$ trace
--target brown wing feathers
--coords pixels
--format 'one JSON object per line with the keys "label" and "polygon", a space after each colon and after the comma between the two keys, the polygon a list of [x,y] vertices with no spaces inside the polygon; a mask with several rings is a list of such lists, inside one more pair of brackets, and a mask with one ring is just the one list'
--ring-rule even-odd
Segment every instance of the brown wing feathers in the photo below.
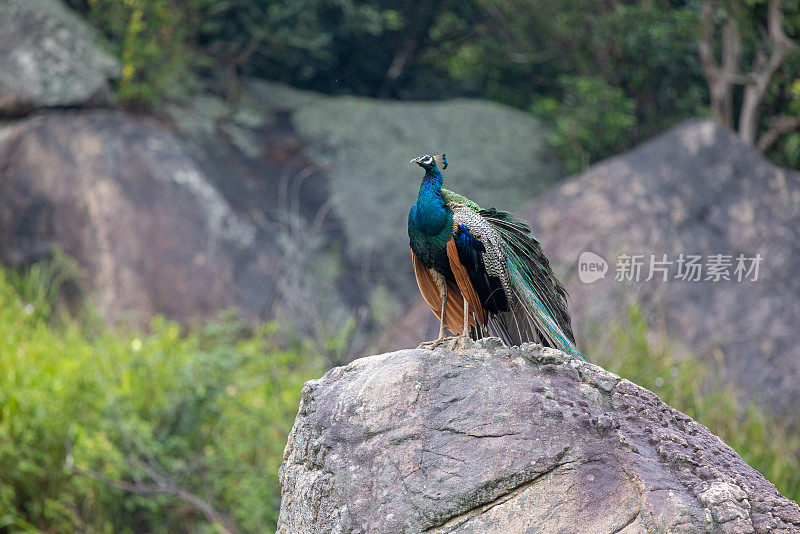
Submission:
{"label": "brown wing feathers", "polygon": [[447,244],[447,253],[451,269],[453,273],[460,292],[466,299],[472,312],[477,316],[481,325],[486,327],[487,321],[486,313],[474,288],[467,271],[460,260],[454,239],[451,237]]}
{"label": "brown wing feathers", "polygon": [[[441,299],[438,288],[429,270],[416,255],[412,250],[411,252],[414,271],[419,288],[422,295],[428,305],[437,318],[441,319]],[[459,287],[451,281],[448,281],[448,294],[446,312],[445,324],[450,331],[455,334],[460,334],[463,327],[463,306],[461,294]],[[475,325],[474,318],[470,317],[470,324]],[[470,306],[472,309],[472,302]]]}

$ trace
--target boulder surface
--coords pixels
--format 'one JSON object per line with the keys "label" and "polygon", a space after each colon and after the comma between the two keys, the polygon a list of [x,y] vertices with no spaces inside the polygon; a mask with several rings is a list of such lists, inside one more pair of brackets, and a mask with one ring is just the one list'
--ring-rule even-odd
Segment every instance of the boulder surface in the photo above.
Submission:
{"label": "boulder surface", "polygon": [[564,353],[530,344],[508,350],[490,338],[457,353],[447,350],[407,350],[359,359],[304,385],[298,417],[289,437],[280,474],[283,491],[278,532],[499,532],[669,532],[784,533],[800,531],[800,508],[743,461],[730,447],[700,424],[663,403],[655,394],[589,363],[569,359]]}
{"label": "boulder surface", "polygon": [[229,202],[213,187],[206,169],[188,154],[187,145],[154,121],[107,110],[73,112],[50,112],[0,128],[0,259],[7,264],[28,264],[47,258],[55,248],[74,258],[82,269],[80,284],[106,318],[113,322],[135,312],[142,321],[159,312],[179,321],[215,315],[221,309],[237,305],[254,315],[267,297],[279,264],[277,247],[264,237],[264,231],[235,212]]}
{"label": "boulder surface", "polygon": [[3,0],[0,4],[0,116],[17,116],[35,109],[53,107],[69,107],[91,104],[109,104],[111,95],[109,80],[119,76],[120,68],[119,61],[96,45],[97,33],[84,21],[58,0]]}
{"label": "boulder surface", "polygon": [[[270,110],[278,116],[283,114],[306,144],[306,153],[327,178],[331,211],[342,223],[345,235],[344,247],[352,263],[364,273],[367,288],[388,287],[397,300],[404,303],[416,292],[408,251],[407,220],[408,212],[417,195],[424,171],[408,162],[415,156],[426,153],[446,153],[451,163],[445,173],[445,185],[486,206],[493,203],[513,210],[535,194],[543,191],[560,177],[558,165],[546,142],[546,128],[530,114],[500,104],[471,99],[459,99],[437,102],[399,102],[347,96],[329,96],[293,89],[277,83],[249,80],[246,85],[250,96],[260,110]],[[384,295],[374,295],[372,299],[383,299]]]}

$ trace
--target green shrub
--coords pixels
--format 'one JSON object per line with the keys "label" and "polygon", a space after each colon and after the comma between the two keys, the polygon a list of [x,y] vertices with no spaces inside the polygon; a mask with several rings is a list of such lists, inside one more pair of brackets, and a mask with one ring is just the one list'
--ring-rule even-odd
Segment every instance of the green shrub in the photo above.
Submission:
{"label": "green shrub", "polygon": [[40,529],[52,532],[213,531],[227,521],[241,531],[258,532],[274,530],[279,503],[277,472],[288,433],[296,413],[302,382],[321,373],[317,360],[302,343],[278,343],[274,324],[253,330],[229,318],[193,333],[174,323],[156,318],[149,334],[126,334],[95,326],[91,333],[76,321],[38,314],[10,283],[8,274],[0,269],[0,510],[0,530]]}
{"label": "green shrub", "polygon": [[206,11],[214,0],[88,0],[88,19],[101,30],[122,62],[122,76],[118,83],[117,94],[123,104],[138,105],[152,105],[164,97],[181,95],[188,87],[190,73],[208,62],[197,43],[201,30],[206,19]]}
{"label": "green shrub", "polygon": [[573,173],[579,172],[591,163],[607,155],[620,152],[628,147],[632,129],[636,123],[634,100],[626,96],[622,89],[610,86],[600,78],[585,76],[562,76],[560,80],[564,95],[561,100],[553,98],[543,98],[532,107],[533,112],[552,127],[548,139],[568,172]]}
{"label": "green shrub", "polygon": [[609,343],[587,348],[586,353],[591,354],[593,361],[629,380],[656,393],[664,402],[692,417],[724,440],[751,466],[763,474],[784,496],[800,502],[800,436],[781,422],[765,414],[756,403],[742,405],[735,387],[716,374],[709,365],[690,357],[678,359],[672,355],[668,348],[656,348],[648,341],[648,324],[636,306],[630,308],[628,321],[611,329],[608,336]]}

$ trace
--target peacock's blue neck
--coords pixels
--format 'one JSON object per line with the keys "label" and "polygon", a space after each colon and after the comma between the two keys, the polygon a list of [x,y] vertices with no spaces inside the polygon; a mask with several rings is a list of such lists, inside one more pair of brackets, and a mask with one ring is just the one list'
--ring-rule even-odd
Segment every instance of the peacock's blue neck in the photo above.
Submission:
{"label": "peacock's blue neck", "polygon": [[438,234],[444,228],[451,216],[450,212],[446,207],[444,200],[441,194],[441,189],[443,182],[443,176],[435,166],[432,170],[427,170],[421,185],[417,201],[413,207],[411,213],[414,225],[423,232],[430,235]]}

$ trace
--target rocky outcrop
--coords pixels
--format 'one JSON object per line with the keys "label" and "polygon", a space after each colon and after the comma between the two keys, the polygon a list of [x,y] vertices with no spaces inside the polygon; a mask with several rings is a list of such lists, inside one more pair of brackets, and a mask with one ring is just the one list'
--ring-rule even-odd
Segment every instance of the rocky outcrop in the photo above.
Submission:
{"label": "rocky outcrop", "polygon": [[458,354],[445,350],[407,350],[359,359],[304,385],[299,413],[288,441],[280,474],[283,493],[278,531],[286,533],[325,532],[623,532],[628,533],[665,532],[786,533],[800,531],[800,509],[703,426],[660,401],[656,395],[591,364],[567,358],[563,353],[535,345],[506,349],[490,338]]}
{"label": "rocky outcrop", "polygon": [[[93,110],[111,105],[109,81],[119,75],[120,63],[101,49],[96,32],[57,0],[0,0],[0,118],[7,120],[0,127],[0,261],[23,264],[44,258],[53,248],[62,248],[83,266],[83,289],[110,321],[131,312],[145,320],[155,312],[180,320],[212,315],[222,307],[237,306],[248,316],[285,318],[302,335],[324,339],[357,322],[358,344],[366,345],[369,331],[391,319],[414,292],[411,270],[396,268],[408,262],[404,220],[419,183],[419,174],[406,162],[421,151],[456,153],[456,170],[478,200],[494,195],[516,207],[530,190],[540,190],[557,177],[557,168],[545,149],[540,124],[528,115],[496,104],[467,100],[436,103],[403,103],[318,95],[273,83],[244,79],[239,99],[222,98],[226,88],[209,79],[206,89],[177,101],[163,102],[150,120],[125,113]],[[96,196],[102,203],[89,209]]]}
{"label": "rocky outcrop", "polygon": [[227,200],[212,185],[205,167],[189,156],[186,144],[151,120],[136,118],[120,112],[100,110],[79,112],[52,112],[18,122],[0,130],[0,259],[9,264],[26,264],[45,259],[53,249],[62,250],[82,267],[81,281],[95,306],[111,321],[136,313],[144,321],[157,312],[182,321],[209,316],[228,306],[240,305],[247,314],[255,315],[266,299],[279,264],[277,246],[263,235],[265,230],[235,213]]}
{"label": "rocky outcrop", "polygon": [[17,116],[38,108],[63,107],[91,104],[109,104],[111,95],[109,80],[118,76],[120,69],[119,62],[95,44],[97,36],[90,26],[69,10],[59,0],[3,0],[0,4],[0,116]]}
{"label": "rocky outcrop", "polygon": [[[596,165],[525,206],[520,213],[531,222],[555,268],[565,278],[578,328],[579,342],[588,339],[587,331],[603,332],[610,323],[624,323],[629,302],[637,302],[653,325],[663,325],[668,338],[680,341],[688,351],[717,365],[721,374],[734,381],[747,398],[761,400],[764,405],[799,422],[797,407],[800,403],[800,330],[796,327],[800,312],[800,255],[800,173],[775,167],[726,129],[711,120],[691,121],[628,153]],[[609,263],[605,278],[589,283],[581,283],[577,261],[584,251],[593,251]],[[677,279],[680,254],[702,256],[703,271],[699,282]],[[642,263],[639,281],[617,281],[620,255],[640,255]],[[761,257],[757,281],[752,274],[739,281],[735,271],[740,254],[746,258]],[[717,253],[729,258],[728,279],[715,280],[706,267]],[[651,256],[660,262],[667,254],[667,282],[659,271],[648,281]]]}

